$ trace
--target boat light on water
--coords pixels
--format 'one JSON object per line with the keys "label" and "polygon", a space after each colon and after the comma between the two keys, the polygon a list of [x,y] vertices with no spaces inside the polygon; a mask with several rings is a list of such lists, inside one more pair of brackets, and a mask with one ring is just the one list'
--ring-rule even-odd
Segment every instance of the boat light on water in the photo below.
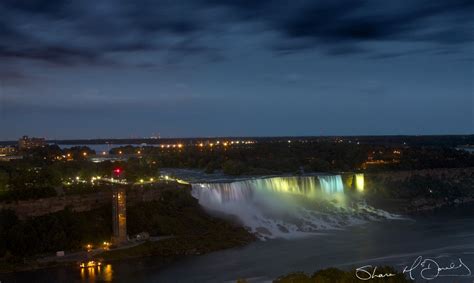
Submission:
{"label": "boat light on water", "polygon": [[79,266],[81,268],[90,268],[99,267],[103,264],[99,261],[90,261],[86,262],[81,262]]}

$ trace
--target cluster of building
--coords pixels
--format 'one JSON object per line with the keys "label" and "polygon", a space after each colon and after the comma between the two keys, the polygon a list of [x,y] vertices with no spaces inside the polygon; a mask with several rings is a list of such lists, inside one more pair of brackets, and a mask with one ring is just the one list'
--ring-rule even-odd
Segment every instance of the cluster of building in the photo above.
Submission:
{"label": "cluster of building", "polygon": [[0,156],[8,156],[15,155],[17,153],[17,149],[15,147],[11,146],[3,146],[5,147],[0,147]]}
{"label": "cluster of building", "polygon": [[44,138],[38,138],[32,137],[24,136],[18,140],[18,148],[20,151],[25,150],[27,150],[40,147],[44,147],[46,144],[46,142]]}
{"label": "cluster of building", "polygon": [[27,136],[23,136],[23,137],[19,139],[16,146],[12,145],[0,146],[0,161],[6,161],[21,158],[20,152],[27,150],[45,146],[46,142],[44,138],[31,138]]}

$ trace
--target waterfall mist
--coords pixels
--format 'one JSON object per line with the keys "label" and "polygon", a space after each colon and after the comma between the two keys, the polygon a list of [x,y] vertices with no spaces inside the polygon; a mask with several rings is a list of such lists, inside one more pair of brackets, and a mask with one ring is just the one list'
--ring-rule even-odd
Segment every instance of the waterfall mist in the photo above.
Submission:
{"label": "waterfall mist", "polygon": [[346,226],[361,224],[371,221],[395,218],[396,216],[369,206],[359,199],[344,191],[344,186],[340,175],[322,176],[276,177],[245,180],[228,183],[207,183],[193,184],[193,196],[197,198],[202,206],[207,210],[236,216],[247,229],[263,239],[268,238],[289,238],[298,237],[329,229],[340,229]]}

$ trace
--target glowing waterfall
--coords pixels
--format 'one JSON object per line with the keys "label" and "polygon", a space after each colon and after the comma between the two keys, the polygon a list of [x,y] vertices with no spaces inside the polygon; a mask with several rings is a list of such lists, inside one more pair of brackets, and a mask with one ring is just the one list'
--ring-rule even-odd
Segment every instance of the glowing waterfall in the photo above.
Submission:
{"label": "glowing waterfall", "polygon": [[321,188],[322,191],[327,194],[342,193],[344,192],[344,188],[342,180],[342,177],[339,175],[334,175],[332,176],[318,176]]}
{"label": "glowing waterfall", "polygon": [[375,209],[366,205],[365,203],[351,202],[344,193],[343,183],[340,174],[331,176],[316,176],[280,177],[252,179],[226,183],[210,183],[192,184],[192,195],[199,200],[199,204],[211,212],[215,212],[219,215],[223,214],[236,216],[243,226],[262,239],[273,238],[291,238],[306,235],[320,230],[341,228],[345,226],[361,224],[367,221],[392,217],[387,212]]}
{"label": "glowing waterfall", "polygon": [[364,191],[364,187],[365,183],[364,174],[362,173],[357,173],[359,174],[355,174],[355,183],[357,191],[361,191],[360,192]]}

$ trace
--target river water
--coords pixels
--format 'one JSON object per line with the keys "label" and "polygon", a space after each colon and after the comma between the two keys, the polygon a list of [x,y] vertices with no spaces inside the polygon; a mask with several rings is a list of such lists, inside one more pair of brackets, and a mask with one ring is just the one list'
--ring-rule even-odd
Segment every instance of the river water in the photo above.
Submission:
{"label": "river water", "polygon": [[[182,260],[168,266],[163,269],[159,260],[155,258],[149,258],[125,261],[105,266],[100,273],[96,271],[93,275],[74,268],[55,268],[14,274],[0,275],[1,282],[90,282],[97,280],[119,282],[234,282],[239,278],[247,278],[251,282],[264,282],[293,271],[304,271],[310,273],[322,268],[333,266],[347,269],[369,265],[380,265],[389,264],[401,270],[406,266],[410,266],[418,256],[435,259],[442,266],[447,266],[453,261],[458,264],[460,258],[474,272],[474,217],[470,216],[443,217],[422,218],[411,220],[393,220],[386,222],[356,226],[341,230],[327,231],[321,234],[292,240],[276,239],[256,242],[242,248],[231,249]],[[439,277],[429,282],[473,282],[474,277]],[[420,278],[420,267],[412,273],[418,282],[426,282]],[[466,274],[464,269],[459,271],[458,275]]]}

